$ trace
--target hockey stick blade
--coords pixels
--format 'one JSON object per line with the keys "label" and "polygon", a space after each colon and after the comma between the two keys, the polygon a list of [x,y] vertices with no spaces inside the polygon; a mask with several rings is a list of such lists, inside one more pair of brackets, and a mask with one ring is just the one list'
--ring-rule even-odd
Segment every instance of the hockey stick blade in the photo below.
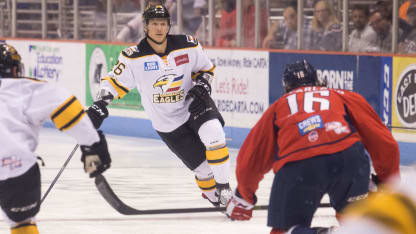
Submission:
{"label": "hockey stick blade", "polygon": [[[225,212],[225,207],[196,208],[182,208],[162,209],[140,210],[133,208],[129,206],[119,199],[112,189],[103,175],[98,175],[95,179],[95,183],[97,188],[99,192],[102,196],[115,210],[124,215],[140,215],[163,214],[188,213],[214,212]],[[267,204],[262,206],[255,206],[253,210],[268,210]],[[320,207],[330,207],[330,204],[321,204]]]}

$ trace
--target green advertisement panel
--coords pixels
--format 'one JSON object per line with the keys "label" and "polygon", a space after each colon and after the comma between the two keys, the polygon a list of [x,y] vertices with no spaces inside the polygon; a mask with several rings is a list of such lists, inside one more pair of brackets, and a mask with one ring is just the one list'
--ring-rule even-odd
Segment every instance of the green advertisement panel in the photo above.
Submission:
{"label": "green advertisement panel", "polygon": [[[118,57],[120,53],[127,46],[121,45],[115,45],[93,44],[86,44],[86,103],[88,106],[93,104],[95,98],[100,89],[99,87],[100,79],[106,75],[112,68],[117,62]],[[110,106],[112,108],[124,109],[139,110],[144,110],[141,102],[141,98],[139,93],[138,93],[137,89],[132,89],[123,99],[117,100],[118,99],[113,100]]]}

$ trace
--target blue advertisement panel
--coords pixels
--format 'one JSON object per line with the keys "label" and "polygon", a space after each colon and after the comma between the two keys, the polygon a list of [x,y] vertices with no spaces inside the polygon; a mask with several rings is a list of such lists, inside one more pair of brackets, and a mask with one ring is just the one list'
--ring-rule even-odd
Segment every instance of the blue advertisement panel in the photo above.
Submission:
{"label": "blue advertisement panel", "polygon": [[269,87],[270,95],[269,100],[271,104],[275,101],[284,93],[282,85],[282,78],[286,63],[293,63],[298,60],[306,59],[314,66],[317,71],[318,79],[325,80],[330,88],[336,88],[340,89],[353,90],[356,86],[355,82],[357,75],[357,61],[356,56],[348,55],[301,54],[279,53],[270,53],[269,79],[270,77]]}
{"label": "blue advertisement panel", "polygon": [[383,74],[382,69],[383,68],[382,63],[382,57],[376,56],[359,56],[357,67],[358,69],[358,78],[356,84],[357,84],[354,90],[362,95],[368,101],[378,114],[381,118],[382,117],[380,105],[380,91],[382,83],[381,84]]}
{"label": "blue advertisement panel", "polygon": [[361,94],[372,106],[380,116],[382,116],[380,103],[381,83],[384,79],[384,64],[391,67],[391,58],[387,57],[369,56],[342,55],[332,54],[300,54],[278,53],[270,53],[270,84],[269,86],[270,96],[269,100],[271,104],[278,99],[283,93],[282,80],[285,64],[294,62],[297,60],[307,59],[316,69],[318,78],[327,82],[329,88],[333,88],[351,90]]}
{"label": "blue advertisement panel", "polygon": [[392,72],[393,72],[393,57],[380,57],[381,59],[380,75],[381,75],[379,79],[380,83],[380,96],[379,100],[380,112],[379,114],[383,122],[387,126],[392,126],[392,94],[393,76]]}

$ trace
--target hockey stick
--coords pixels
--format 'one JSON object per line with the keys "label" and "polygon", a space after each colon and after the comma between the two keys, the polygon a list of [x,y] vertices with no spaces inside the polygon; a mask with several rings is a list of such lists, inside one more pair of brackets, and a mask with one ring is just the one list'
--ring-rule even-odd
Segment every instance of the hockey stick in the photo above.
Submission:
{"label": "hockey stick", "polygon": [[66,167],[69,162],[77,149],[78,149],[79,145],[77,144],[74,148],[65,162],[58,173],[45,193],[40,202],[40,204],[42,204],[44,200],[55,184],[62,173],[63,171]]}
{"label": "hockey stick", "polygon": [[[197,208],[182,208],[162,209],[140,210],[131,207],[127,205],[122,201],[118,197],[114,192],[103,175],[98,175],[95,179],[95,183],[98,190],[102,196],[115,210],[124,215],[141,215],[162,214],[185,213],[215,212],[223,212],[227,209],[224,207]],[[255,206],[253,210],[265,210],[269,209],[267,205],[260,206]],[[323,203],[318,207],[332,207],[327,203]]]}

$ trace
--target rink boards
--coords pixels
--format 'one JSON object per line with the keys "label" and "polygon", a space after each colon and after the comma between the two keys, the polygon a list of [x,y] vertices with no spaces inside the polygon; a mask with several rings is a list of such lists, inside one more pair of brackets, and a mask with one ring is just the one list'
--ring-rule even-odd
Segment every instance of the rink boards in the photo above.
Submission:
{"label": "rink boards", "polygon": [[[400,142],[402,154],[402,162],[407,164],[413,161],[411,153],[416,151],[414,144],[416,131],[405,128],[416,128],[416,58],[385,55],[338,53],[334,52],[322,53],[307,53],[292,51],[205,48],[205,50],[212,61],[216,65],[215,80],[212,85],[213,91],[212,96],[216,103],[226,122],[226,136],[230,147],[240,147],[247,134],[271,103],[284,93],[281,80],[285,64],[301,59],[307,59],[316,67],[319,78],[326,79],[330,88],[337,88],[356,91],[365,97],[388,126],[393,126],[393,133]],[[6,42],[16,47],[24,62],[26,75],[53,82],[66,87],[71,91],[86,105],[91,105],[98,90],[98,79],[109,71],[117,61],[117,57],[122,49],[131,45],[123,44],[111,44],[91,42],[26,40],[7,40]],[[140,94],[134,89],[126,97],[110,105],[110,116],[104,123],[103,128],[105,132],[121,135],[158,138],[141,104]]]}

